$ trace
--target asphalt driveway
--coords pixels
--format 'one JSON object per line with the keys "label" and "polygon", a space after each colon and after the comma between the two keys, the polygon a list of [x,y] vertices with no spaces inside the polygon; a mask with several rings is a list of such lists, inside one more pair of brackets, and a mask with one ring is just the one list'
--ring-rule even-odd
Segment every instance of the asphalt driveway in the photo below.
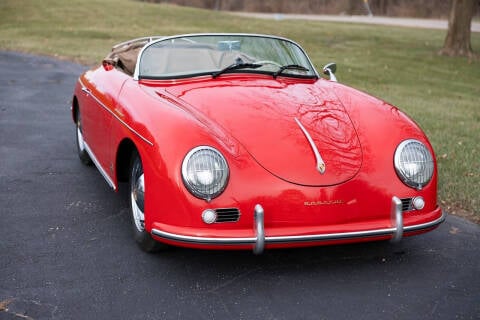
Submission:
{"label": "asphalt driveway", "polygon": [[267,251],[263,256],[255,256],[250,252],[203,251],[176,249],[153,255],[141,252],[131,238],[127,204],[124,195],[112,192],[96,169],[82,166],[77,158],[74,140],[74,129],[69,110],[72,90],[77,77],[86,67],[54,59],[0,51],[0,319],[429,319],[480,319],[480,226],[452,216],[436,230],[428,234],[406,239],[398,245],[375,243],[294,250]]}

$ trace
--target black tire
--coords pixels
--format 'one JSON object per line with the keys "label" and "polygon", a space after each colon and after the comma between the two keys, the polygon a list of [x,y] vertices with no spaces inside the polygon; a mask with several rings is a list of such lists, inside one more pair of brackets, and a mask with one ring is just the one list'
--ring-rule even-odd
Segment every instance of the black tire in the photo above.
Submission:
{"label": "black tire", "polygon": [[79,109],[77,107],[76,114],[76,140],[77,152],[79,157],[81,161],[84,165],[90,166],[92,165],[92,161],[85,147],[85,143],[83,138],[83,134],[81,122],[81,117]]}
{"label": "black tire", "polygon": [[130,166],[129,197],[130,209],[134,238],[137,243],[143,251],[153,253],[151,252],[156,252],[167,247],[168,246],[153,239],[151,235],[144,230],[144,221],[145,217],[144,212],[144,193],[145,189],[144,180],[144,175],[142,163],[138,152],[134,152],[131,159]]}

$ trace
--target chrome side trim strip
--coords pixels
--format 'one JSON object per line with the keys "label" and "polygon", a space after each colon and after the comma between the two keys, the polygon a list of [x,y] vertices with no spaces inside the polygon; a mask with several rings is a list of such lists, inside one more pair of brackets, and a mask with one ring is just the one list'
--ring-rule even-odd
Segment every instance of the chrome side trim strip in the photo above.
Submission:
{"label": "chrome side trim strip", "polygon": [[254,254],[260,254],[263,252],[265,244],[264,218],[264,211],[263,207],[259,204],[258,203],[255,207],[254,218],[255,216],[255,224],[256,242],[253,250]]}
{"label": "chrome side trim strip", "polygon": [[342,233],[324,234],[316,235],[294,236],[272,237],[266,237],[266,243],[287,243],[298,242],[319,241],[340,240],[347,239],[351,239],[365,237],[369,237],[389,235],[393,234],[395,228],[387,228],[385,229],[369,230],[365,231],[349,232]]}
{"label": "chrome side trim strip", "polygon": [[116,114],[112,111],[106,106],[92,93],[90,89],[86,88],[86,87],[81,80],[82,79],[78,79],[79,83],[81,84],[82,88],[81,90],[94,99],[101,107],[107,111],[116,119],[128,129],[142,140],[151,146],[155,145],[136,131],[126,123]]}
{"label": "chrome side trim strip", "polygon": [[87,88],[82,85],[82,89],[81,87],[82,92],[84,92],[87,96],[91,94],[91,90]]}
{"label": "chrome side trim strip", "polygon": [[89,155],[92,161],[95,165],[110,187],[114,190],[116,190],[117,189],[113,181],[109,176],[105,170],[103,169],[95,155],[86,142],[84,142],[85,149]]}
{"label": "chrome side trim strip", "polygon": [[316,168],[321,174],[325,174],[326,166],[312,138],[306,129],[301,123],[298,118],[294,118],[297,124],[300,128],[307,139],[314,153],[316,160],[317,163]]}
{"label": "chrome side trim strip", "polygon": [[393,236],[391,240],[391,242],[396,243],[400,241],[402,239],[403,235],[403,223],[402,204],[401,200],[397,197],[395,196],[393,197],[392,198],[391,210],[391,214],[392,226],[393,224],[395,230],[394,231]]}
{"label": "chrome side trim strip", "polygon": [[179,242],[188,243],[203,244],[207,245],[211,244],[222,245],[235,245],[256,244],[256,237],[234,238],[221,238],[201,237],[180,235],[167,232],[156,229],[152,229],[152,234],[158,237]]}
{"label": "chrome side trim strip", "polygon": [[[386,228],[384,229],[369,230],[363,231],[327,234],[322,234],[295,236],[289,236],[265,237],[265,244],[273,244],[303,242],[312,242],[353,239],[358,238],[394,235],[397,228]],[[179,235],[166,232],[156,229],[152,229],[152,234],[158,237],[168,240],[186,243],[202,244],[207,245],[256,245],[258,241],[258,236],[254,237],[238,238],[213,238]],[[444,221],[446,217],[446,212],[442,210],[442,216],[435,220],[427,223],[405,227],[402,229],[407,232],[418,231],[435,227]]]}
{"label": "chrome side trim strip", "polygon": [[422,224],[411,226],[404,227],[404,232],[409,232],[421,230],[430,228],[440,224],[441,223],[445,221],[447,214],[446,212],[442,210],[442,216],[436,220]]}

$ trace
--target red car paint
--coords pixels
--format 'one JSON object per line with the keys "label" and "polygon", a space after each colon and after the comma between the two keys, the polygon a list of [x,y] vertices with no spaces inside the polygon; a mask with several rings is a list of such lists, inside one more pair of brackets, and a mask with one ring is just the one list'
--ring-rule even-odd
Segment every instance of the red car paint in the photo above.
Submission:
{"label": "red car paint", "polygon": [[[405,139],[415,139],[426,145],[433,156],[433,150],[426,136],[417,125],[396,107],[341,84],[323,79],[307,79],[249,73],[230,73],[214,78],[209,75],[181,79],[137,80],[117,69],[101,66],[80,76],[74,92],[74,112],[77,107],[82,115],[83,136],[101,168],[116,190],[125,162],[118,158],[119,147],[128,140],[135,146],[142,160],[145,177],[145,231],[159,230],[165,233],[187,237],[186,242],[153,234],[153,238],[169,244],[198,248],[251,249],[252,243],[225,244],[220,241],[195,241],[191,239],[256,238],[254,208],[258,203],[263,207],[265,236],[271,239],[279,237],[279,241],[266,242],[266,248],[302,246],[388,239],[393,238],[389,232],[361,235],[364,231],[392,229],[392,197],[405,198],[423,197],[426,206],[419,210],[403,211],[404,236],[421,233],[434,229],[445,217],[437,202],[437,175],[436,168],[429,183],[420,190],[405,186],[395,172],[393,157],[397,146]],[[228,184],[221,195],[209,201],[195,197],[185,188],[181,174],[182,161],[187,153],[196,146],[210,146],[220,151],[229,165],[230,173]],[[206,224],[200,219],[204,209],[237,208],[241,215],[237,222]],[[295,119],[301,122],[320,151],[327,168],[323,174],[318,173],[312,149]],[[321,234],[336,235],[330,238],[296,241],[296,237]],[[408,226],[420,226],[409,233]]]}

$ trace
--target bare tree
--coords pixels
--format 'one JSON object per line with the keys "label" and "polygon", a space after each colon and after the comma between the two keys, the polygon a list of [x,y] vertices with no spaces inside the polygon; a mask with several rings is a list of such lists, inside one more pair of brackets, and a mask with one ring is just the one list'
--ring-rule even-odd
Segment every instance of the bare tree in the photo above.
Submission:
{"label": "bare tree", "polygon": [[452,0],[448,26],[448,32],[444,43],[444,47],[438,52],[443,55],[454,56],[464,56],[473,57],[474,55],[471,45],[470,34],[471,36],[471,23],[476,7],[476,0]]}

